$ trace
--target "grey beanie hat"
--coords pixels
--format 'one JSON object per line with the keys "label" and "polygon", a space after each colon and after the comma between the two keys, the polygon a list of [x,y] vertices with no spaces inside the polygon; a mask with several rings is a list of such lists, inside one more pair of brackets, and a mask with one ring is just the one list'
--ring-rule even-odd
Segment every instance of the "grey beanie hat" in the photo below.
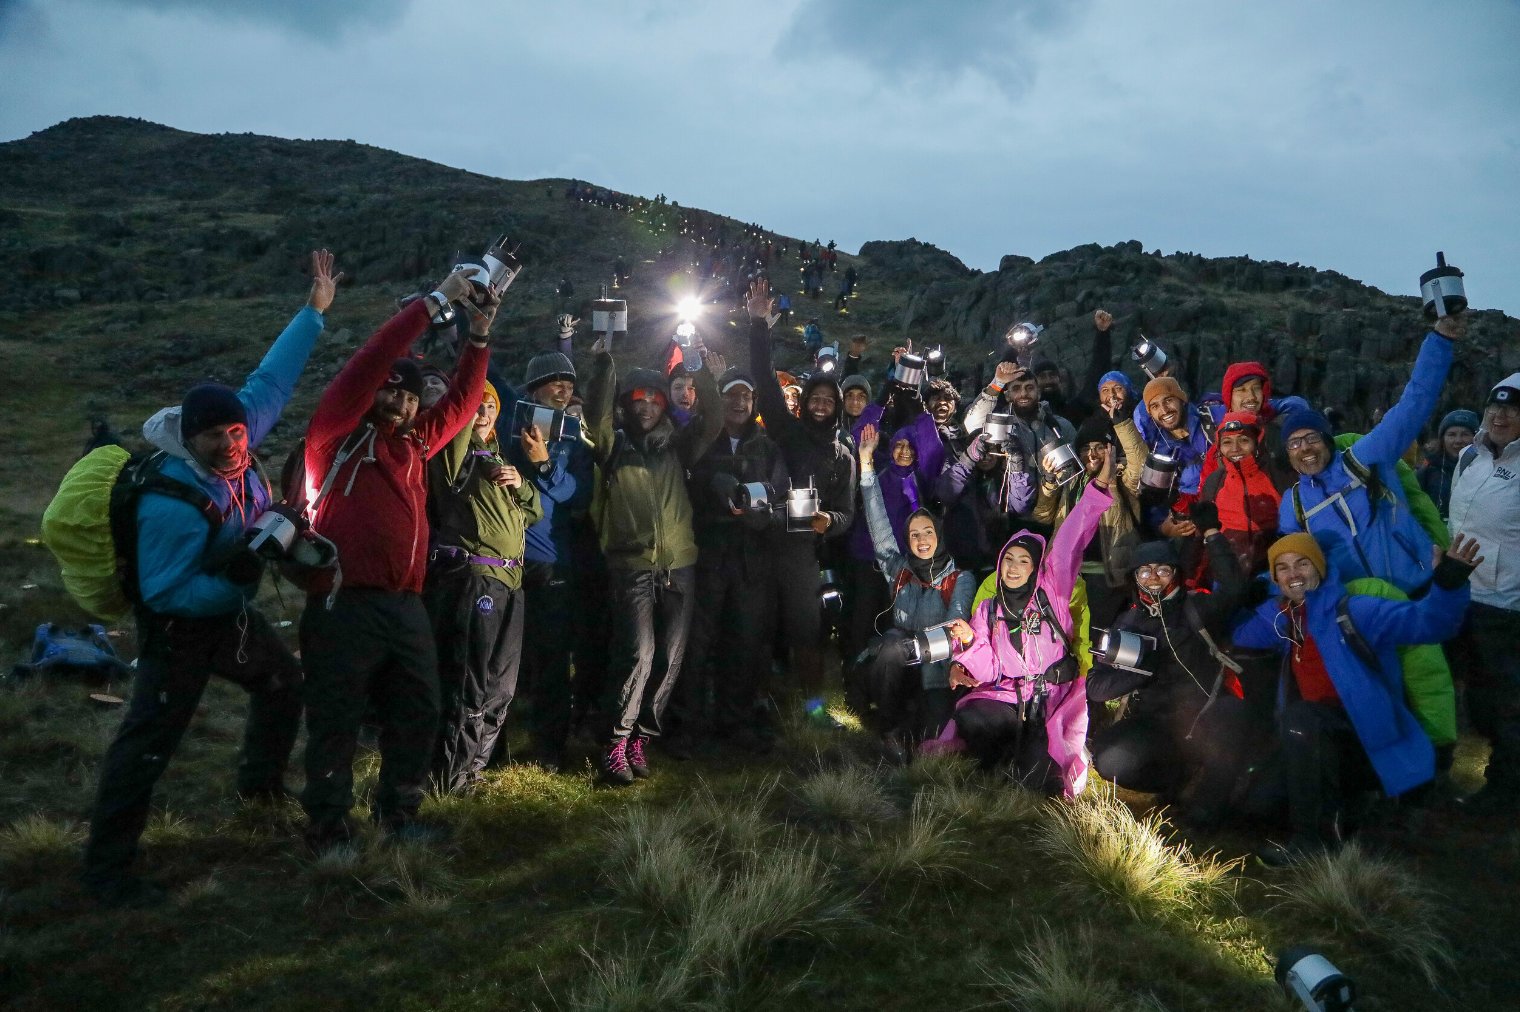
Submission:
{"label": "grey beanie hat", "polygon": [[577,377],[574,365],[567,356],[559,352],[548,352],[533,357],[527,366],[525,382],[525,388],[528,392],[549,381],[561,379],[575,381]]}
{"label": "grey beanie hat", "polygon": [[848,391],[852,389],[859,389],[863,390],[868,400],[872,398],[872,389],[868,380],[862,374],[851,374],[843,379],[841,386],[841,391]]}

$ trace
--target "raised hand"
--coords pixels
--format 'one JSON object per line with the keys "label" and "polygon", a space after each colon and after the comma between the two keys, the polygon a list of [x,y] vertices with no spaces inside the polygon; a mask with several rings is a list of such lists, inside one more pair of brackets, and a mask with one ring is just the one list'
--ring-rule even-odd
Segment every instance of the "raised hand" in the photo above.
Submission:
{"label": "raised hand", "polygon": [[862,357],[866,351],[868,342],[865,335],[854,335],[850,340],[850,350],[849,354],[855,357]]}
{"label": "raised hand", "polygon": [[466,300],[473,295],[473,289],[464,271],[451,272],[435,286],[435,290],[442,294],[447,301],[452,303]]}
{"label": "raised hand", "polygon": [[994,375],[994,380],[998,385],[1005,386],[1020,372],[1020,366],[1015,362],[999,362],[995,368]]}
{"label": "raised hand", "polygon": [[1101,308],[1094,311],[1093,318],[1095,328],[1099,331],[1105,332],[1109,330],[1112,325],[1113,319],[1112,314]]}
{"label": "raised hand", "polygon": [[583,321],[574,317],[570,314],[560,314],[557,318],[557,322],[559,329],[559,334],[561,338],[572,337],[576,326]]}
{"label": "raised hand", "polygon": [[709,349],[704,351],[703,359],[705,366],[714,377],[721,377],[728,367],[726,360],[718,351]]}
{"label": "raised hand", "polygon": [[466,298],[461,303],[469,319],[469,331],[472,338],[482,340],[490,336],[490,329],[500,304],[500,297],[487,292],[474,298]]}
{"label": "raised hand", "polygon": [[1458,533],[1453,536],[1451,545],[1443,553],[1445,558],[1468,567],[1473,570],[1485,560],[1482,556],[1477,555],[1480,546],[1476,539]]}
{"label": "raised hand", "polygon": [[320,313],[325,313],[334,300],[337,285],[343,278],[343,273],[333,274],[334,257],[327,249],[321,249],[311,252],[311,262],[312,284],[309,300],[310,306]]}
{"label": "raised hand", "polygon": [[1468,325],[1468,318],[1466,314],[1460,314],[1456,316],[1439,317],[1433,328],[1435,332],[1451,340],[1458,340],[1466,336]]}
{"label": "raised hand", "polygon": [[874,454],[879,444],[879,431],[875,425],[868,424],[863,427],[858,439],[858,453],[863,464],[869,466],[874,458]]}
{"label": "raised hand", "polygon": [[768,321],[773,312],[773,301],[768,280],[762,277],[752,281],[749,287],[746,299],[746,307],[750,319],[764,319]]}

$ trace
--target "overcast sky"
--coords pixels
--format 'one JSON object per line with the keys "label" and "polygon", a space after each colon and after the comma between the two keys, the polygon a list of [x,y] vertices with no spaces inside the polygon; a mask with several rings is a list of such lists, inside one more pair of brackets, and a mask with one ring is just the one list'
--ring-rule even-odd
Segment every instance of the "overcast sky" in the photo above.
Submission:
{"label": "overcast sky", "polygon": [[293,138],[350,138],[508,179],[569,175],[637,194],[656,194],[853,250],[866,240],[918,237],[988,270],[1007,252],[1037,257],[1082,243],[1139,239],[1146,248],[1300,261],[1410,296],[1438,247],[1465,270],[1472,304],[1520,314],[1520,10],[1515,0],[1221,3],[1216,0],[838,0],[469,3],[434,0],[0,0],[0,139],[15,139],[74,115],[127,114],[198,132],[249,131]]}

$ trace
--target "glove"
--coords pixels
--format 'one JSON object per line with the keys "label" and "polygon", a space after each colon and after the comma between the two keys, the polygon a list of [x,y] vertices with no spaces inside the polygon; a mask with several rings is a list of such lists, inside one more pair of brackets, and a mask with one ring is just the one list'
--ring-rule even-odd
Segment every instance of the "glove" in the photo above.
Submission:
{"label": "glove", "polygon": [[1454,590],[1462,586],[1471,576],[1474,571],[1475,567],[1449,555],[1443,555],[1433,574],[1433,581],[1440,588],[1446,590]]}
{"label": "glove", "polygon": [[1218,508],[1214,503],[1205,501],[1196,501],[1189,506],[1189,516],[1200,532],[1216,529],[1220,528],[1220,518]]}
{"label": "glove", "polygon": [[228,560],[223,570],[224,576],[233,583],[244,586],[258,583],[262,577],[264,569],[264,561],[251,551],[237,551]]}

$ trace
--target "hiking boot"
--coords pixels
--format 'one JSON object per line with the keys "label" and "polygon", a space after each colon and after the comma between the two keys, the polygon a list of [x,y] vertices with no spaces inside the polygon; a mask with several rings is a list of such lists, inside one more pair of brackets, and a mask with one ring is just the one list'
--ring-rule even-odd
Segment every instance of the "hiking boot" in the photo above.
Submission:
{"label": "hiking boot", "polygon": [[614,786],[631,784],[634,780],[634,774],[629,765],[628,754],[629,738],[615,737],[600,759],[601,778],[604,782]]}
{"label": "hiking boot", "polygon": [[85,884],[86,891],[95,903],[104,909],[129,909],[136,910],[147,909],[163,905],[167,898],[167,891],[160,885],[133,875],[123,875],[100,880],[87,880]]}
{"label": "hiking boot", "polygon": [[318,857],[338,847],[352,845],[358,837],[358,829],[350,816],[344,815],[340,821],[321,823],[309,823],[303,833],[303,841],[308,850],[313,856]]}
{"label": "hiking boot", "polygon": [[626,752],[627,765],[632,775],[637,778],[646,778],[651,774],[646,753],[646,747],[650,739],[647,735],[637,734],[629,739]]}

